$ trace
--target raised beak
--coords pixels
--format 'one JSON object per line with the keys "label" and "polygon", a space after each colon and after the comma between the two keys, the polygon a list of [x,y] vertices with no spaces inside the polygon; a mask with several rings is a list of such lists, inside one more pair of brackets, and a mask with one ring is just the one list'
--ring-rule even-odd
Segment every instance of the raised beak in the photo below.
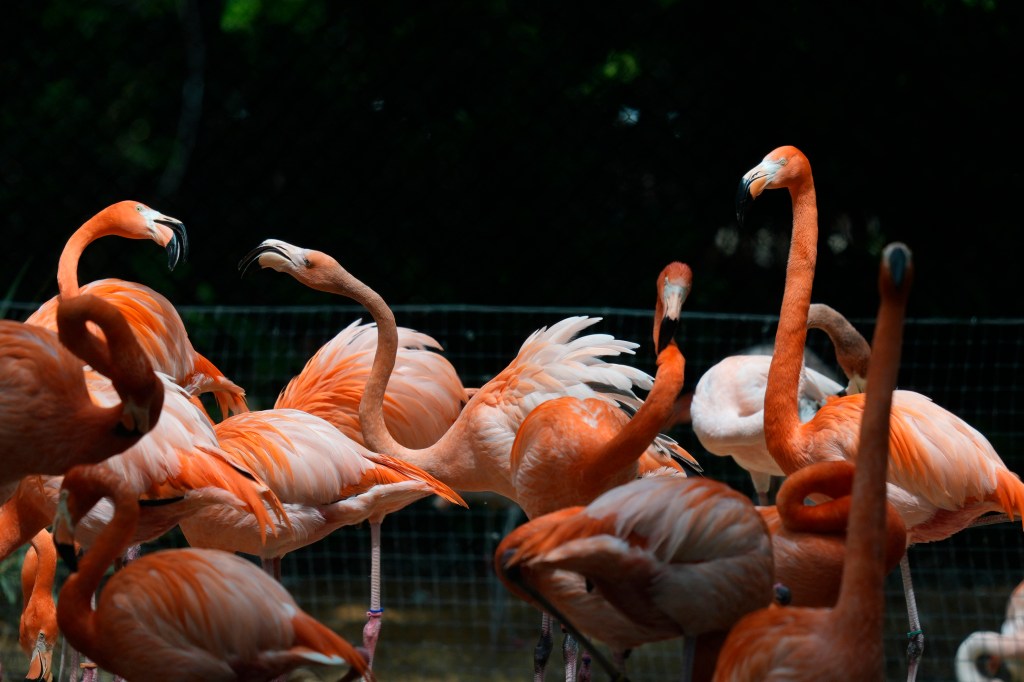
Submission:
{"label": "raised beak", "polygon": [[239,263],[238,267],[241,272],[241,276],[244,277],[249,268],[255,263],[258,263],[260,257],[267,253],[273,253],[290,260],[289,254],[271,240],[266,240],[243,257]]}
{"label": "raised beak", "polygon": [[187,261],[188,257],[188,242],[186,230],[182,222],[176,219],[167,216],[163,216],[153,221],[168,228],[173,232],[173,236],[168,242],[166,248],[168,255],[168,268],[173,271],[176,266],[181,262]]}

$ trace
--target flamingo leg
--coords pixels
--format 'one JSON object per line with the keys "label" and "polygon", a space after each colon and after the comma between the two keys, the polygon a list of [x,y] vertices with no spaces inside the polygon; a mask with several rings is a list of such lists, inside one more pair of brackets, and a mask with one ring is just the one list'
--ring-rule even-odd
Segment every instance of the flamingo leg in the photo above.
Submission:
{"label": "flamingo leg", "polygon": [[579,673],[577,677],[577,682],[591,682],[591,656],[588,649],[583,649],[580,658],[580,666]]}
{"label": "flamingo leg", "polygon": [[696,647],[696,637],[692,636],[684,636],[683,641],[684,646],[683,653],[683,682],[691,682],[693,674],[693,669]]}
{"label": "flamingo leg", "polygon": [[755,489],[758,504],[762,506],[768,506],[770,502],[771,475],[761,472],[750,471],[750,476]]}
{"label": "flamingo leg", "polygon": [[271,558],[261,558],[261,566],[267,574],[273,577],[279,582],[280,582],[282,574],[281,569],[281,557],[275,557]]}
{"label": "flamingo leg", "polygon": [[551,616],[544,611],[542,615],[541,634],[534,652],[534,682],[543,682],[546,665],[552,649],[551,624]]}
{"label": "flamingo leg", "polygon": [[370,609],[367,613],[368,619],[363,631],[363,646],[366,652],[368,667],[372,667],[374,654],[381,627],[381,619],[383,611],[381,605],[380,532],[381,520],[371,520],[370,524],[371,536],[371,596]]}
{"label": "flamingo leg", "polygon": [[573,682],[576,678],[579,647],[578,643],[569,632],[565,632],[563,639],[563,657],[565,665],[565,680],[568,682]]}
{"label": "flamingo leg", "polygon": [[912,584],[908,555],[906,552],[900,561],[900,569],[908,612],[909,630],[907,634],[909,641],[907,650],[908,660],[908,682],[915,682],[920,659],[924,649],[924,635],[922,630],[914,592]]}
{"label": "flamingo leg", "polygon": [[68,644],[66,638],[61,637],[61,665],[58,675],[58,682],[77,682],[78,676],[80,657],[80,653]]}

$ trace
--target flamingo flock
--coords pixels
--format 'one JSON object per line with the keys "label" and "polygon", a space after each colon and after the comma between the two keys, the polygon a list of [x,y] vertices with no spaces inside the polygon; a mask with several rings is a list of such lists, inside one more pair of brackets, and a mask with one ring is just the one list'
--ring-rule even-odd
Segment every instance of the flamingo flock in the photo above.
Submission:
{"label": "flamingo flock", "polygon": [[[692,395],[683,393],[686,339],[676,338],[685,301],[700,279],[700,264],[671,260],[653,278],[653,376],[627,362],[641,343],[591,330],[601,319],[575,315],[534,331],[504,369],[480,386],[467,387],[435,338],[399,324],[383,297],[324,252],[268,238],[243,257],[238,269],[275,269],[307,287],[361,304],[373,322],[354,321],[321,347],[283,387],[271,409],[250,411],[245,390],[196,349],[172,301],[144,284],[110,278],[79,285],[77,267],[85,248],[104,235],[153,242],[165,249],[171,270],[189,254],[185,224],[137,201],[122,201],[105,208],[72,233],[57,264],[58,294],[22,322],[0,322],[0,558],[24,549],[20,637],[29,679],[53,680],[58,640],[63,640],[63,666],[71,679],[95,679],[99,669],[124,680],[285,680],[296,668],[345,666],[345,679],[375,680],[383,618],[380,538],[384,519],[429,496],[466,508],[467,493],[497,494],[522,510],[527,520],[501,538],[492,558],[493,571],[508,592],[541,612],[541,635],[533,652],[532,679],[544,681],[555,622],[562,627],[565,680],[587,682],[597,666],[612,679],[627,680],[630,651],[649,643],[678,639],[681,680],[883,680],[884,580],[900,565],[908,608],[907,681],[916,680],[924,647],[906,550],[918,543],[939,542],[976,524],[1024,519],[1024,485],[979,431],[919,393],[896,388],[907,303],[915,268],[910,248],[894,241],[880,253],[877,325],[870,345],[837,310],[812,300],[818,235],[816,197],[810,162],[795,146],[775,148],[741,177],[737,216],[764,191],[785,189],[792,199],[793,226],[779,321],[771,355],[729,355],[701,376]],[[368,609],[362,632],[338,632],[305,611],[282,583],[281,557],[365,522],[371,531]],[[959,679],[981,679],[979,656],[1018,675],[1019,587],[1009,604],[1002,633],[975,632],[962,644],[956,663]],[[730,458],[753,482],[754,497],[705,475],[697,459],[664,433],[672,425],[690,429],[707,453]],[[804,364],[808,329],[826,331],[846,379],[846,386]],[[177,529],[189,547],[153,550],[153,542]],[[217,404],[217,415],[204,407],[204,394]],[[69,576],[57,580],[58,554]],[[782,482],[771,500],[771,478]]]}

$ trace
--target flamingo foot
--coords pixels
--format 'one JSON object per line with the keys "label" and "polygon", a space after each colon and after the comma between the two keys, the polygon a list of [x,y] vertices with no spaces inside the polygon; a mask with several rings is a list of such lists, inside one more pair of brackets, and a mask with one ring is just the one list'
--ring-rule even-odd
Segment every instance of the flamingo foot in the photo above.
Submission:
{"label": "flamingo foot", "polygon": [[372,609],[367,612],[367,622],[363,630],[363,646],[365,651],[368,668],[372,668],[374,654],[381,628],[381,620],[383,609]]}
{"label": "flamingo foot", "polygon": [[922,630],[918,628],[907,633],[909,641],[907,648],[908,664],[908,682],[915,682],[920,659],[923,653],[924,647],[924,635]]}

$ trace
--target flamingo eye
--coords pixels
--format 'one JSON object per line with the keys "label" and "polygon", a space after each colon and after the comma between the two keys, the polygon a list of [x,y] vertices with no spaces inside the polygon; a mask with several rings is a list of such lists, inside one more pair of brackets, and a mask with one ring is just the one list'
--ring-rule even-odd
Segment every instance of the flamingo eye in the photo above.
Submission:
{"label": "flamingo eye", "polygon": [[304,257],[303,262],[304,260],[304,265],[307,267],[311,267],[312,265],[311,261],[306,257]]}

